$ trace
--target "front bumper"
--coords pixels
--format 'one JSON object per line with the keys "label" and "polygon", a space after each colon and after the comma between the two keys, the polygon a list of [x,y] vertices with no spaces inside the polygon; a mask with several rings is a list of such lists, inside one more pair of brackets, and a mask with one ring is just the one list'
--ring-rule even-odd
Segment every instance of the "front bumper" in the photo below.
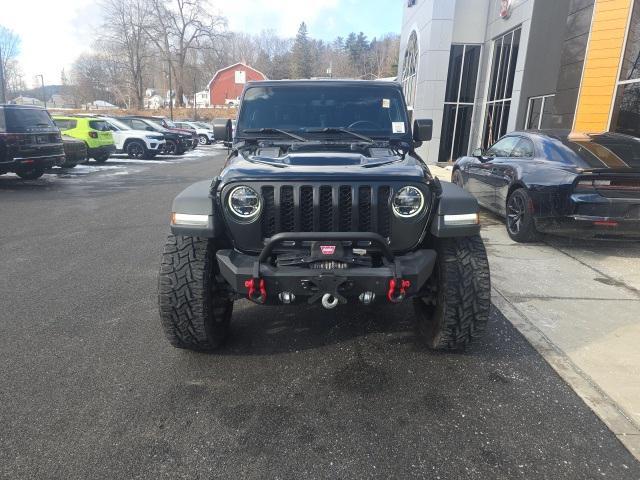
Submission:
{"label": "front bumper", "polygon": [[[339,241],[348,239],[357,240],[365,239],[377,243],[385,240],[377,234],[347,233],[337,233],[310,234],[297,233],[276,235],[268,242],[260,256],[245,254],[235,250],[221,250],[217,252],[217,260],[221,274],[235,293],[249,296],[252,280],[255,287],[261,284],[266,292],[265,298],[256,303],[280,303],[283,293],[293,294],[298,300],[302,298],[311,304],[327,293],[338,299],[340,303],[346,303],[348,299],[358,298],[366,292],[373,293],[378,300],[386,298],[394,302],[416,295],[422,288],[432,273],[436,262],[436,252],[432,250],[419,250],[395,257],[388,248],[383,248],[383,261],[381,266],[352,266],[341,269],[312,269],[308,267],[292,266],[275,267],[273,263],[267,261],[271,254],[275,245],[287,241],[316,240]],[[398,285],[403,284],[402,297],[390,295],[390,284],[392,280]]]}
{"label": "front bumper", "polygon": [[154,153],[155,153],[163,151],[164,147],[166,143],[165,140],[152,140],[146,139],[146,149]]}

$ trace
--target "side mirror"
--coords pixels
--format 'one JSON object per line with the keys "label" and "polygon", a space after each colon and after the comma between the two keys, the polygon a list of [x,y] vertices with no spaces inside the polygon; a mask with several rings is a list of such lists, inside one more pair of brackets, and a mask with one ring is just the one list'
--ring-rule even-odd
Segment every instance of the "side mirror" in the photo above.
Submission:
{"label": "side mirror", "polygon": [[214,119],[213,124],[214,138],[216,141],[229,142],[232,140],[232,123],[230,119],[225,118],[223,119]]}
{"label": "side mirror", "polygon": [[413,140],[416,142],[430,141],[432,139],[433,125],[433,121],[430,119],[415,119],[413,126]]}

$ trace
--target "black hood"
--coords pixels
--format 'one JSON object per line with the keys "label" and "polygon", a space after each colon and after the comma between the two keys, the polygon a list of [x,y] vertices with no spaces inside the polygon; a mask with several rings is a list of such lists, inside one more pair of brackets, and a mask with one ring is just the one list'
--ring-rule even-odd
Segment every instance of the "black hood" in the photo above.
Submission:
{"label": "black hood", "polygon": [[268,181],[342,181],[383,180],[391,178],[413,182],[419,182],[430,176],[427,167],[419,160],[410,154],[398,154],[386,149],[378,149],[371,155],[355,152],[309,151],[288,153],[284,155],[274,155],[266,149],[254,153],[244,150],[233,153],[221,174],[222,185],[234,182],[255,180]]}

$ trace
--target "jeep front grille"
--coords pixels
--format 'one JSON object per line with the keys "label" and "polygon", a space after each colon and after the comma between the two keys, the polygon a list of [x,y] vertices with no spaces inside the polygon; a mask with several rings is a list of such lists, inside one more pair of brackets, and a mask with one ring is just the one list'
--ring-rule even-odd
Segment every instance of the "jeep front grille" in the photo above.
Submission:
{"label": "jeep front grille", "polygon": [[262,216],[262,238],[268,238],[280,232],[347,231],[376,232],[386,238],[390,236],[390,203],[391,187],[387,185],[378,186],[366,185],[308,185],[294,186],[290,185],[274,186],[261,186],[264,209]]}

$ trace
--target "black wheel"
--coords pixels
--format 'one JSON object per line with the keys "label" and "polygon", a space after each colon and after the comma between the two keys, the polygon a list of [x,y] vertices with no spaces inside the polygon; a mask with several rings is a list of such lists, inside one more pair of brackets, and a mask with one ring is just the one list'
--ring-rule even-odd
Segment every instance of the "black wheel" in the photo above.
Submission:
{"label": "black wheel", "polygon": [[159,307],[162,326],[167,339],[174,347],[200,351],[212,351],[221,346],[227,336],[233,308],[233,301],[229,299],[225,285],[216,281],[217,267],[215,256],[216,250],[213,241],[205,238],[176,236],[170,235],[166,242],[159,275]]}
{"label": "black wheel", "polygon": [[164,149],[164,153],[168,155],[173,155],[177,153],[178,148],[176,142],[173,140],[166,140],[165,146]]}
{"label": "black wheel", "polygon": [[77,163],[71,162],[66,162],[61,165],[61,168],[67,169],[71,169],[77,166]]}
{"label": "black wheel", "polygon": [[198,141],[200,145],[207,145],[210,143],[206,135],[199,135],[198,137]]}
{"label": "black wheel", "polygon": [[141,141],[135,140],[128,143],[125,150],[129,158],[136,159],[142,159],[146,157],[146,152],[147,150],[145,144]]}
{"label": "black wheel", "polygon": [[16,174],[21,178],[27,180],[32,180],[40,178],[44,174],[44,170],[40,168],[31,168],[29,169],[24,169],[16,171]]}
{"label": "black wheel", "polygon": [[420,336],[430,348],[437,350],[459,350],[482,337],[489,317],[491,301],[489,265],[484,245],[480,235],[446,239],[439,239],[437,247],[437,263],[426,287],[425,296],[414,298],[414,304]]}
{"label": "black wheel", "polygon": [[455,170],[452,174],[452,183],[462,188],[464,187],[464,182],[461,171],[459,170]]}
{"label": "black wheel", "polygon": [[539,234],[536,229],[532,212],[532,203],[530,197],[524,188],[518,188],[511,193],[507,199],[506,212],[506,225],[507,231],[511,239],[517,242],[525,243],[535,241],[539,239]]}
{"label": "black wheel", "polygon": [[99,163],[103,163],[107,161],[109,159],[110,155],[110,154],[106,153],[108,154],[101,154],[93,157],[96,162]]}

